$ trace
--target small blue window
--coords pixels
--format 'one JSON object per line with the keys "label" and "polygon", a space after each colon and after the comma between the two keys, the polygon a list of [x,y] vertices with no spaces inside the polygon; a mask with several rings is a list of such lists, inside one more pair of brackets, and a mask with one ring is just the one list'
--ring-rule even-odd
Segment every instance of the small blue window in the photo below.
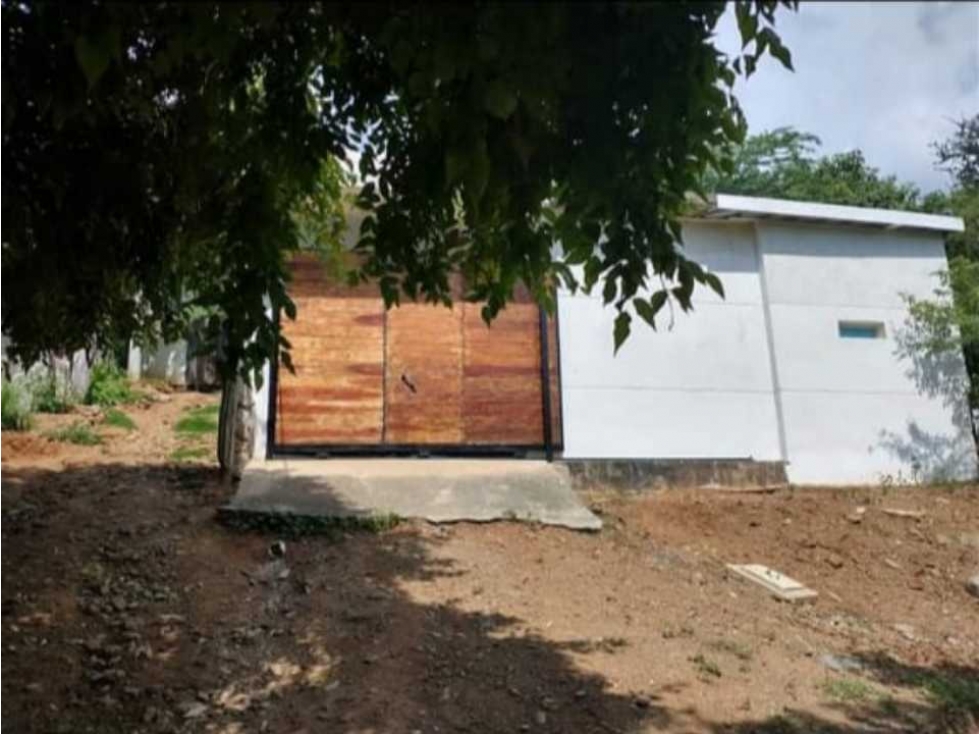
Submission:
{"label": "small blue window", "polygon": [[847,339],[880,339],[884,338],[885,334],[884,324],[880,322],[862,322],[840,321],[838,325],[839,337]]}

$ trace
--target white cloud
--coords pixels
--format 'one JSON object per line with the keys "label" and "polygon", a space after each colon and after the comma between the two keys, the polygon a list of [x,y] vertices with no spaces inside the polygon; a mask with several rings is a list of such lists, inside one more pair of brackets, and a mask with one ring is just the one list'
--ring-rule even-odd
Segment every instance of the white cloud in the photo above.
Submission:
{"label": "white cloud", "polygon": [[[827,154],[860,148],[872,165],[928,190],[948,185],[947,175],[935,169],[930,143],[946,138],[953,130],[953,120],[979,112],[979,4],[971,3],[803,3],[798,12],[780,11],[776,28],[793,54],[795,74],[783,69],[775,60],[767,59],[747,82],[739,81],[737,92],[753,133],[787,124],[820,136]],[[720,21],[718,47],[733,54],[741,47],[732,11]]]}

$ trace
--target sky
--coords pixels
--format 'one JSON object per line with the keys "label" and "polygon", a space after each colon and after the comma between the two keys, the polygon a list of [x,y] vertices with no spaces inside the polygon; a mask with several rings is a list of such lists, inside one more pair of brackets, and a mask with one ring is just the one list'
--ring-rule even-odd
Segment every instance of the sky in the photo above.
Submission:
{"label": "sky", "polygon": [[[954,130],[953,120],[979,113],[979,2],[952,2],[844,3],[802,2],[797,13],[782,9],[777,16],[776,29],[793,54],[794,74],[767,56],[751,79],[737,83],[736,93],[748,119],[750,133],[791,125],[821,137],[824,154],[861,149],[871,165],[919,186],[924,191],[948,187],[948,175],[936,169],[930,143],[947,138]],[[729,53],[737,52],[741,45],[732,11],[723,16],[717,38],[718,47]]]}

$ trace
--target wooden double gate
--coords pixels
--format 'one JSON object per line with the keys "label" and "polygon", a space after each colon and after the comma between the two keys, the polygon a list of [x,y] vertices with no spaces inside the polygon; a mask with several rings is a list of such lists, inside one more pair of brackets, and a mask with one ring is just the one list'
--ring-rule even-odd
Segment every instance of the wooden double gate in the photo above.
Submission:
{"label": "wooden double gate", "polygon": [[512,453],[561,447],[560,393],[558,383],[556,325],[526,296],[511,304],[487,328],[478,304],[458,303],[453,307],[409,303],[387,311],[374,284],[351,287],[331,283],[314,257],[302,256],[294,260],[291,295],[297,307],[297,320],[282,320],[282,333],[290,343],[294,372],[277,367],[273,419],[275,452],[338,453]]}

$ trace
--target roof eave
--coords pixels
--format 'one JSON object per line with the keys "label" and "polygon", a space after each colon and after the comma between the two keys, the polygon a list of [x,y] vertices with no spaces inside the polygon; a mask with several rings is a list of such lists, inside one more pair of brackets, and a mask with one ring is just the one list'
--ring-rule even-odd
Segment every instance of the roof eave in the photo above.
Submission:
{"label": "roof eave", "polygon": [[958,217],[923,213],[788,200],[725,194],[715,194],[707,209],[698,214],[702,219],[753,221],[761,219],[831,223],[877,227],[889,230],[903,229],[955,233],[964,231],[964,221]]}

